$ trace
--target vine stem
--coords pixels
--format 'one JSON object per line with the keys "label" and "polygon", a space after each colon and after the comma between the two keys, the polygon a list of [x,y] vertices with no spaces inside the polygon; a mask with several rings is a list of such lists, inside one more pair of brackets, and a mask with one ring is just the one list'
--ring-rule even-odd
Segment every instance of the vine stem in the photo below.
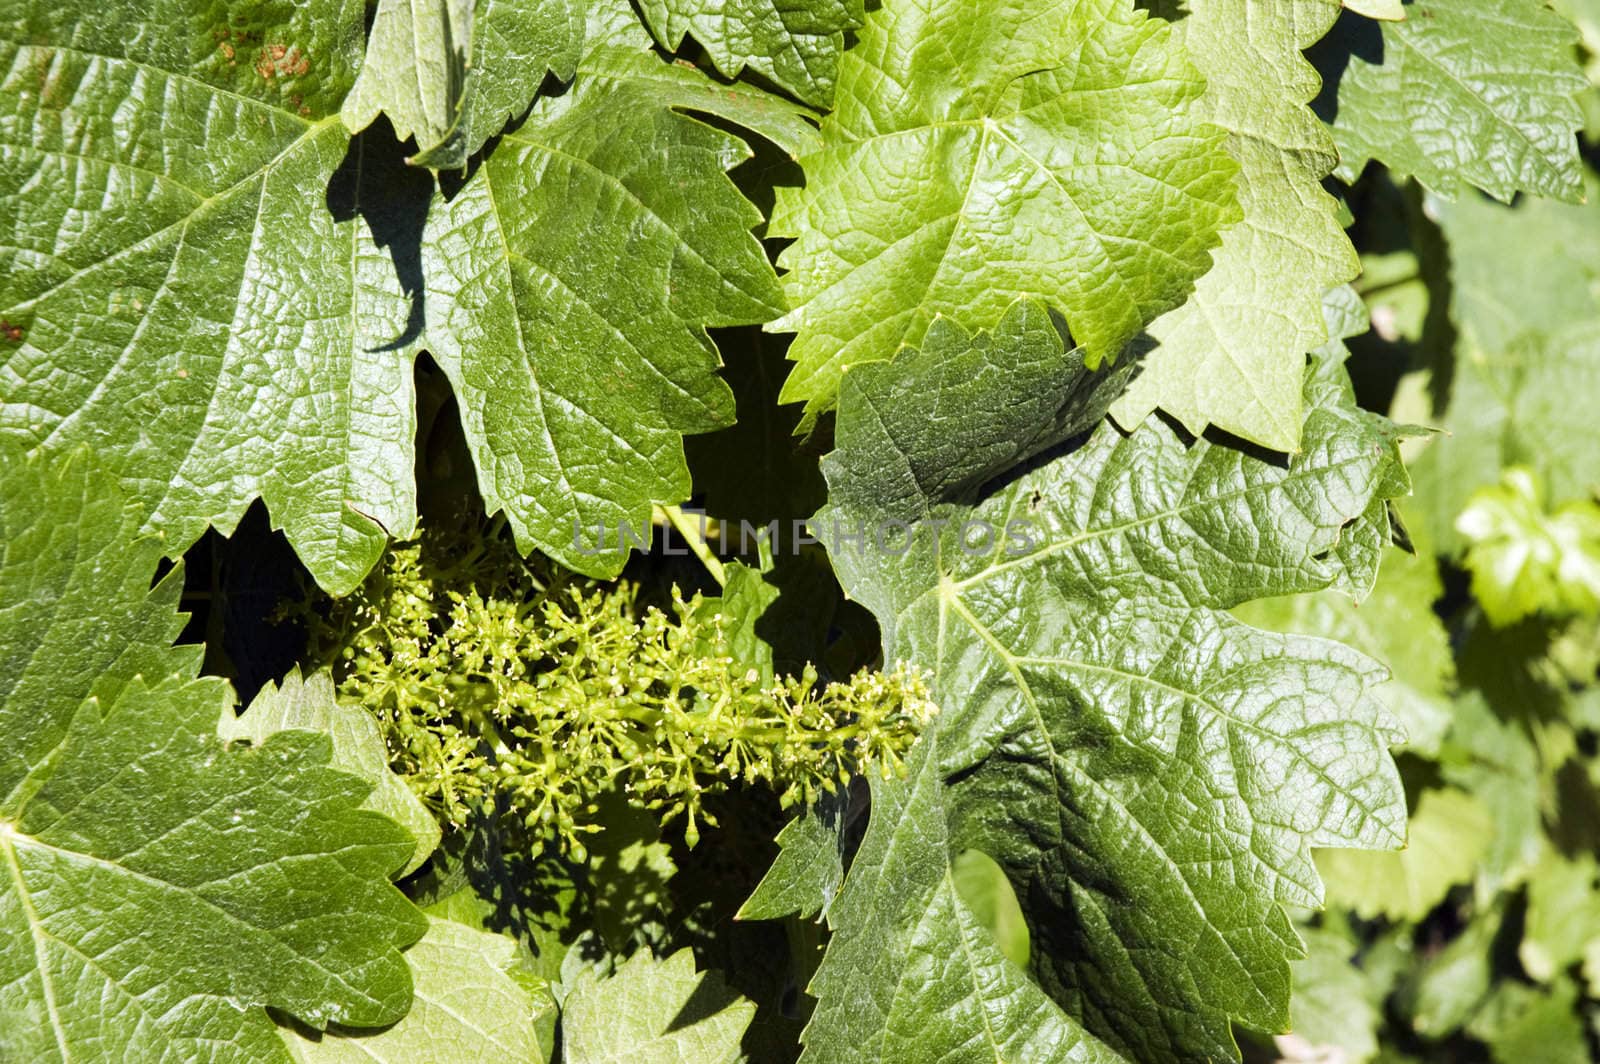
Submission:
{"label": "vine stem", "polygon": [[715,555],[693,520],[678,505],[666,506],[657,505],[653,508],[658,519],[664,519],[682,536],[695,555],[720,587],[725,586],[726,578],[723,564]]}

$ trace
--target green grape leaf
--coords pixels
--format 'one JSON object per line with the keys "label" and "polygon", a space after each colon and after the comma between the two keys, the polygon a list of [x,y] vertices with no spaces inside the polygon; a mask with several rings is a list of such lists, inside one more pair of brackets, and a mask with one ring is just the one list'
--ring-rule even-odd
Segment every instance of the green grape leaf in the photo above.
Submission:
{"label": "green grape leaf", "polygon": [[[1066,350],[1059,327],[1042,303],[1020,298],[991,330],[969,331],[951,318],[935,318],[919,347],[904,348],[894,361],[897,373],[872,372],[856,394],[862,418],[874,418],[874,433],[883,437],[879,448],[858,447],[850,462],[825,458],[824,469],[834,494],[873,495],[875,503],[890,520],[911,521],[924,515],[929,497],[969,500],[990,479],[1056,444],[1095,426],[1138,365],[1133,359],[1097,372],[1086,369],[1081,349]],[[877,528],[866,530],[870,539],[850,546],[894,549]],[[838,544],[841,531],[825,521]]]}
{"label": "green grape leaf", "polygon": [[139,535],[141,517],[85,454],[49,461],[26,457],[0,439],[0,605],[0,735],[0,779],[21,779],[61,742],[79,705],[92,696],[109,705],[123,685],[137,676],[194,678],[201,668],[201,646],[172,647],[185,619],[177,610],[183,575],[178,569],[151,588],[150,579],[166,546],[158,538]]}
{"label": "green grape leaf", "polygon": [[414,137],[419,151],[409,162],[435,169],[461,169],[486,140],[529,106],[547,72],[566,82],[572,79],[583,44],[584,12],[577,0],[379,0],[359,76],[341,108],[341,116],[352,133],[366,128],[381,111],[388,116],[400,140]]}
{"label": "green grape leaf", "polygon": [[1535,989],[1509,980],[1499,984],[1495,992],[1477,1010],[1468,1024],[1469,1033],[1488,1044],[1493,1064],[1522,1064],[1537,1060],[1542,1064],[1589,1064],[1593,1059],[1585,1024],[1580,1015],[1576,984],[1569,980],[1547,989]]}
{"label": "green grape leaf", "polygon": [[1352,646],[1388,665],[1392,678],[1375,692],[1407,730],[1407,749],[1428,756],[1436,755],[1453,717],[1450,694],[1456,680],[1449,634],[1432,607],[1443,593],[1435,560],[1391,551],[1384,561],[1373,592],[1359,604],[1338,590],[1248,602],[1233,612],[1243,622],[1269,630],[1324,636]]}
{"label": "green grape leaf", "polygon": [[258,494],[324,587],[348,592],[379,556],[388,530],[405,535],[413,526],[411,358],[387,345],[404,332],[410,307],[389,258],[360,216],[358,165],[336,111],[357,67],[362,5],[352,0],[320,5],[265,4],[229,16],[177,0],[102,3],[88,18],[77,6],[42,2],[8,5],[0,20],[0,68],[8,71],[0,102],[0,196],[13,205],[0,220],[0,316],[14,328],[0,345],[0,432],[32,449],[60,452],[88,445],[107,460],[176,552],[213,524],[229,529]]}
{"label": "green grape leaf", "polygon": [[1395,1008],[1419,1034],[1432,1039],[1443,1038],[1481,1013],[1493,979],[1492,953],[1504,913],[1503,903],[1497,903],[1479,910],[1457,937],[1441,949],[1431,953],[1401,983],[1393,1000]]}
{"label": "green grape leaf", "polygon": [[279,684],[267,684],[242,714],[235,714],[231,707],[224,710],[218,723],[219,736],[230,743],[245,741],[259,745],[280,731],[302,730],[327,734],[333,745],[333,767],[363,778],[373,789],[361,807],[383,815],[405,828],[413,840],[413,850],[403,865],[394,870],[393,878],[399,879],[420,868],[440,842],[439,824],[400,777],[390,771],[383,739],[376,721],[361,706],[339,703],[331,677],[324,671],[303,679],[297,666]]}
{"label": "green grape leaf", "polygon": [[1475,196],[1434,207],[1450,249],[1451,313],[1459,332],[1456,357],[1448,374],[1433,381],[1435,419],[1451,435],[1434,439],[1413,465],[1417,498],[1406,505],[1440,553],[1454,556],[1467,544],[1453,525],[1474,492],[1499,482],[1504,467],[1525,465],[1548,491],[1553,507],[1592,496],[1600,487],[1600,449],[1591,446],[1590,398],[1600,396],[1600,184],[1589,178],[1589,202],[1581,207],[1532,198],[1511,209]]}
{"label": "green grape leaf", "polygon": [[1376,853],[1342,850],[1320,851],[1316,864],[1326,886],[1328,903],[1347,908],[1368,919],[1383,916],[1402,921],[1419,922],[1443,899],[1453,885],[1469,881],[1486,849],[1493,823],[1487,809],[1470,794],[1451,788],[1425,790],[1410,821],[1407,849],[1397,853]]}
{"label": "green grape leaf", "polygon": [[[1488,845],[1475,875],[1479,890],[1506,892],[1525,879],[1538,861],[1545,836],[1542,806],[1545,782],[1539,754],[1525,729],[1498,719],[1481,692],[1474,691],[1457,700],[1453,714],[1453,726],[1441,748],[1441,770],[1445,781],[1470,793],[1491,816],[1492,829],[1488,834]],[[1521,700],[1506,700],[1501,703],[1509,707],[1521,705]]]}
{"label": "green grape leaf", "polygon": [[[1390,456],[1395,459],[1385,466],[1385,477],[1362,516],[1345,527],[1331,553],[1329,561],[1338,562],[1332,588],[1359,603],[1375,590],[1385,549],[1396,542],[1406,543],[1403,527],[1397,525],[1396,503],[1412,493],[1412,478],[1401,460],[1400,439],[1428,435],[1430,430],[1409,426],[1395,426]],[[1344,365],[1350,354],[1343,341],[1367,331],[1370,321],[1362,298],[1347,285],[1329,291],[1324,303],[1331,340],[1322,348],[1308,373],[1305,388],[1328,406],[1354,412],[1358,406],[1354,390]]]}
{"label": "green grape leaf", "polygon": [[794,158],[813,150],[820,144],[814,124],[818,119],[816,112],[802,104],[743,82],[726,83],[706,77],[703,72],[681,63],[664,61],[654,50],[652,37],[641,25],[629,0],[587,0],[588,19],[584,57],[578,62],[578,78],[595,83],[627,82],[648,88],[651,97],[663,105],[714,115],[761,136]]}
{"label": "green grape leaf", "polygon": [[[1363,1064],[1377,1055],[1383,993],[1371,975],[1353,962],[1353,945],[1340,935],[1321,929],[1302,930],[1307,957],[1292,963],[1294,990],[1290,1013],[1292,1034],[1277,1039],[1284,1061],[1338,1060],[1352,1064]],[[1305,1050],[1300,1053],[1289,1052],[1285,1042]]]}
{"label": "green grape leaf", "polygon": [[1000,1061],[1068,1060],[1080,1064],[1111,1064],[1124,1060],[1088,1033],[1003,952],[956,887],[947,790],[939,764],[938,738],[927,734],[909,756],[909,779],[889,783],[874,779],[871,818],[863,843],[851,866],[845,890],[828,916],[833,932],[823,963],[809,987],[819,1004],[804,1034],[803,1064],[902,1060],[981,1059]]}
{"label": "green grape leaf", "polygon": [[1590,953],[1600,940],[1600,867],[1592,856],[1584,854],[1573,860],[1549,852],[1529,880],[1528,903],[1518,958],[1531,979],[1547,984]]}
{"label": "green grape leaf", "polygon": [[860,27],[864,16],[863,0],[640,0],[640,12],[661,45],[670,51],[679,50],[686,35],[692,35],[702,46],[717,71],[732,78],[748,67],[805,102],[822,108],[830,104],[847,31]]}
{"label": "green grape leaf", "polygon": [[425,344],[452,377],[487,501],[508,510],[524,549],[538,547],[586,573],[615,573],[622,553],[586,554],[574,541],[573,521],[642,526],[651,501],[679,501],[689,491],[680,435],[726,425],[733,411],[705,326],[761,322],[777,314],[783,297],[751,229],[761,219],[722,172],[750,154],[737,138],[672,110],[697,100],[796,142],[805,119],[760,90],[689,92],[661,59],[614,45],[617,35],[598,34],[595,62],[625,58],[618,71],[542,103],[462,185],[403,168],[395,141],[372,131],[351,140],[335,112],[358,63],[351,46],[362,6],[272,5],[211,26],[174,0],[156,6],[116,4],[87,21],[58,6],[26,4],[0,24],[0,57],[11,71],[0,109],[0,193],[20,207],[0,221],[0,432],[32,450],[59,452],[88,444],[104,455],[176,553],[212,524],[226,530],[259,495],[322,587],[349,592],[378,558],[388,535],[415,530],[413,354]]}
{"label": "green grape leaf", "polygon": [[952,865],[951,876],[956,892],[969,908],[980,925],[988,931],[1003,955],[1023,970],[1027,970],[1031,956],[1031,938],[1024,915],[1005,871],[991,858],[980,851],[968,849],[958,854]]}
{"label": "green grape leaf", "polygon": [[1455,529],[1469,542],[1463,559],[1472,576],[1472,589],[1491,624],[1504,627],[1540,612],[1557,617],[1600,613],[1600,505],[1585,499],[1571,502],[1550,514],[1543,509],[1541,488],[1533,474],[1522,466],[1505,469],[1499,484],[1476,491],[1455,522]]}
{"label": "green grape leaf", "polygon": [[751,153],[740,139],[674,111],[646,79],[580,83],[564,96],[541,99],[526,122],[506,133],[465,184],[432,205],[423,249],[429,348],[449,378],[478,470],[480,491],[490,512],[503,508],[523,550],[538,548],[570,568],[595,576],[615,576],[626,556],[617,528],[648,529],[652,503],[679,502],[691,493],[681,436],[720,428],[734,420],[733,396],[716,372],[720,361],[704,327],[761,322],[782,303],[774,274],[751,230],[760,217],[724,173]]}
{"label": "green grape leaf", "polygon": [[1450,198],[1473,185],[1508,203],[1519,190],[1579,202],[1583,191],[1576,133],[1585,123],[1576,95],[1589,85],[1577,60],[1578,31],[1539,0],[1422,0],[1405,8],[1405,20],[1377,23],[1346,17],[1316,55],[1329,87],[1319,102],[1340,150],[1339,177],[1352,183],[1372,158]]}
{"label": "green grape leaf", "polygon": [[755,1006],[727,988],[715,972],[697,973],[692,952],[685,949],[657,961],[646,948],[619,966],[614,975],[603,979],[590,969],[579,974],[567,994],[562,1012],[563,1060],[568,1064],[598,1064],[623,1061],[649,1061],[655,1064],[733,1064],[741,1058],[740,1039],[754,1015]]}
{"label": "green grape leaf", "polygon": [[[371,785],[333,767],[330,739],[307,731],[283,731],[259,746],[227,746],[215,726],[233,696],[225,681],[193,678],[199,659],[188,649],[164,657],[155,649],[172,636],[180,576],[139,597],[162,543],[128,537],[141,520],[136,507],[124,509],[114,476],[86,471],[86,455],[46,462],[3,449],[0,496],[7,538],[0,564],[6,607],[0,614],[0,659],[7,663],[4,708],[8,751],[0,775],[0,1058],[27,1061],[204,1059],[242,1063],[285,1059],[265,1007],[278,1008],[309,1024],[379,1025],[398,1020],[410,1003],[411,983],[399,950],[422,933],[422,919],[385,877],[412,851],[409,835],[389,819],[361,809]],[[57,689],[45,678],[59,664]]]}
{"label": "green grape leaf", "polygon": [[1174,26],[1207,82],[1196,115],[1228,131],[1230,148],[1240,165],[1238,186],[1243,222],[1225,231],[1212,270],[1199,280],[1191,298],[1149,326],[1157,346],[1113,412],[1121,424],[1133,428],[1159,406],[1197,435],[1210,424],[1268,448],[1292,452],[1300,446],[1300,395],[1306,355],[1327,340],[1323,293],[1357,276],[1361,265],[1338,219],[1338,204],[1320,185],[1338,161],[1332,138],[1307,105],[1321,81],[1300,52],[1327,33],[1337,14],[1337,7],[1275,0],[1188,0],[1189,13]]}
{"label": "green grape leaf", "polygon": [[[898,860],[948,860],[954,851],[976,848],[997,860],[1015,885],[1033,935],[1034,975],[1094,1035],[1141,1061],[1234,1056],[1229,1019],[1270,1030],[1287,1023],[1288,961],[1298,947],[1281,905],[1315,906],[1322,898],[1311,846],[1399,847],[1406,817],[1398,778],[1386,748],[1403,736],[1370,691],[1384,677],[1381,665],[1337,643],[1251,630],[1223,612],[1250,599],[1327,588],[1338,568],[1323,557],[1393,475],[1395,430],[1385,420],[1347,406],[1338,393],[1308,387],[1303,452],[1284,463],[1179,434],[1155,419],[1128,436],[1105,424],[1077,449],[1034,465],[977,502],[907,497],[906,484],[950,485],[941,455],[958,449],[963,427],[886,398],[938,389],[938,369],[908,352],[891,363],[858,367],[846,378],[837,427],[838,449],[824,461],[831,503],[813,519],[848,592],[873,610],[884,632],[885,659],[910,661],[935,672],[937,780],[910,785],[945,788],[933,812],[909,825]],[[963,397],[971,423],[999,416],[1013,393],[973,389]],[[900,521],[899,550],[861,549],[861,530]],[[831,916],[838,927],[852,910],[853,867]],[[942,855],[915,857],[920,838]]]}
{"label": "green grape leaf", "polygon": [[521,970],[516,940],[446,920],[429,918],[425,935],[404,952],[415,990],[412,1008],[397,1024],[374,1032],[339,1028],[318,1033],[298,1025],[280,1026],[280,1035],[297,1064],[410,1064],[427,1061],[455,1064],[540,1064],[552,1058],[556,1006],[547,983]]}
{"label": "green grape leaf", "polygon": [[834,404],[841,376],[850,365],[891,358],[902,344],[916,344],[941,312],[976,327],[993,327],[1017,297],[1035,295],[1061,310],[1091,366],[1115,357],[1154,317],[1178,304],[1210,264],[1219,229],[1239,217],[1223,132],[1194,113],[1204,85],[1169,26],[1117,0],[1040,0],[1000,5],[967,0],[890,0],[871,14],[841,64],[835,110],[822,121],[822,149],[803,157],[804,188],[780,188],[768,233],[796,239],[779,257],[791,310],[766,328],[796,333],[783,400],[807,400],[805,428]]}
{"label": "green grape leaf", "polygon": [[846,825],[853,811],[860,812],[860,803],[853,801],[847,788],[824,796],[813,806],[806,808],[780,830],[776,840],[781,847],[778,857],[738,912],[739,919],[779,919],[792,913],[808,919],[827,915],[845,877]]}

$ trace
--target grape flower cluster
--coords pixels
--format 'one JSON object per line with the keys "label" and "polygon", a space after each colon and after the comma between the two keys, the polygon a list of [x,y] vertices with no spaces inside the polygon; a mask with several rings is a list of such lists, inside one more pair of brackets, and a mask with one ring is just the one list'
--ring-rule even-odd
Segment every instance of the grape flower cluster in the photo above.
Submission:
{"label": "grape flower cluster", "polygon": [[467,522],[425,530],[418,538],[395,545],[355,594],[293,610],[308,627],[313,663],[332,666],[341,696],[361,702],[379,721],[393,766],[439,818],[459,828],[476,812],[510,809],[533,837],[581,861],[604,794],[617,789],[667,823],[683,817],[686,842],[694,846],[702,823],[715,825],[702,800],[736,781],[770,785],[785,806],[809,802],[864,770],[891,776],[935,711],[923,676],[911,667],[859,671],[846,681],[821,684],[809,665],[800,676],[767,677],[732,658],[725,617],[698,595],[687,600],[674,588],[670,610],[643,605],[637,583],[600,583],[520,555],[504,533]]}

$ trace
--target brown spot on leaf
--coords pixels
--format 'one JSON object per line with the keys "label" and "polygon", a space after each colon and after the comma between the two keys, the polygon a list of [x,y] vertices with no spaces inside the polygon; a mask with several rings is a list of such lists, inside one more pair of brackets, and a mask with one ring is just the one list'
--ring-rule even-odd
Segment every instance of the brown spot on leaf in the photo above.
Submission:
{"label": "brown spot on leaf", "polygon": [[225,41],[220,44],[220,49],[224,57],[229,60],[233,60],[235,56],[235,50],[232,45]]}
{"label": "brown spot on leaf", "polygon": [[11,342],[19,342],[23,339],[24,331],[20,325],[15,325],[6,319],[0,319],[0,335],[3,335],[5,339]]}
{"label": "brown spot on leaf", "polygon": [[254,70],[266,81],[274,78],[299,77],[307,73],[309,69],[309,58],[298,49],[280,44],[271,44],[262,48],[258,54]]}

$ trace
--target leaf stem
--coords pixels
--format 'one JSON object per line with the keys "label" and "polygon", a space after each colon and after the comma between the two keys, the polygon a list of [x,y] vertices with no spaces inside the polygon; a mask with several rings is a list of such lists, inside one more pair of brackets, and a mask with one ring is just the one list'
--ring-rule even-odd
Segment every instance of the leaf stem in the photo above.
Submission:
{"label": "leaf stem", "polygon": [[725,585],[726,579],[724,566],[711,550],[709,544],[689,517],[678,505],[668,506],[655,505],[654,509],[658,519],[665,519],[684,539],[695,555],[720,587]]}

